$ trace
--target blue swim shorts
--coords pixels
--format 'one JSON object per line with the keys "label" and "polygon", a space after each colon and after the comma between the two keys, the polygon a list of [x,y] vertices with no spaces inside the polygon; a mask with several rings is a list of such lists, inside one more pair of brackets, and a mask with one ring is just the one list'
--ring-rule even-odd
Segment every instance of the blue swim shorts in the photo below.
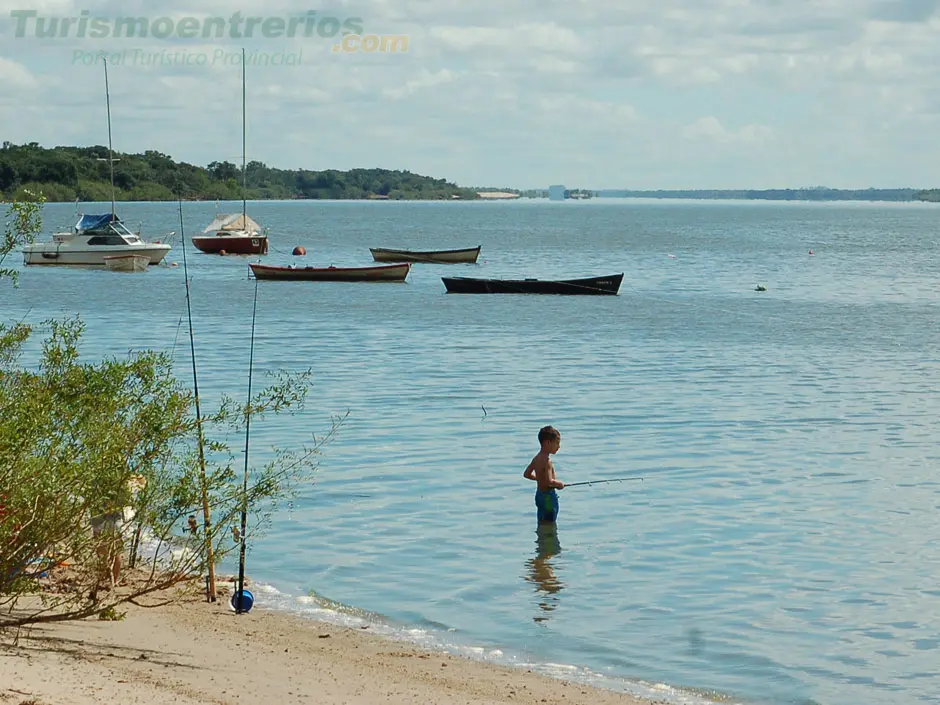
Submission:
{"label": "blue swim shorts", "polygon": [[559,503],[557,493],[555,489],[544,491],[538,490],[535,495],[535,502],[537,509],[538,522],[552,522],[556,521],[559,510]]}

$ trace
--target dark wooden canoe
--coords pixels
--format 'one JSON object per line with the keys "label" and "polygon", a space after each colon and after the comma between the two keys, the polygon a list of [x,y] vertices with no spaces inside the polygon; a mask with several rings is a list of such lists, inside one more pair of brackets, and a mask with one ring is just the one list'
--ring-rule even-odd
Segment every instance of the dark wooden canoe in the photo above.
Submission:
{"label": "dark wooden canoe", "polygon": [[496,279],[482,279],[462,277],[441,277],[448,293],[473,294],[535,294],[558,295],[617,295],[624,275],[620,273],[615,275],[567,280],[548,280],[528,279],[518,280]]}
{"label": "dark wooden canoe", "polygon": [[340,268],[332,266],[325,268],[264,265],[256,263],[249,263],[254,276],[260,280],[311,281],[329,281],[352,282],[368,281],[391,282],[404,282],[411,267],[410,263],[396,265],[349,268]]}
{"label": "dark wooden canoe", "polygon": [[370,248],[374,261],[379,262],[418,262],[443,264],[476,263],[481,250],[481,245],[475,248],[427,251],[417,251],[381,248]]}

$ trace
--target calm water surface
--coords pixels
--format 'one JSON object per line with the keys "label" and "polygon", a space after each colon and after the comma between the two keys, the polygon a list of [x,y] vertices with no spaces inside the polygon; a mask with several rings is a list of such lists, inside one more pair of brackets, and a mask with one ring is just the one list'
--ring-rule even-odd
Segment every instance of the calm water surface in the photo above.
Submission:
{"label": "calm water surface", "polygon": [[[611,201],[544,203],[251,203],[250,214],[272,230],[271,263],[288,263],[293,245],[306,246],[308,264],[367,265],[370,246],[440,248],[484,245],[479,265],[415,266],[406,284],[260,283],[255,351],[256,389],[265,370],[313,368],[309,408],[295,416],[252,423],[252,460],[264,463],[274,445],[290,447],[328,430],[331,413],[350,415],[325,453],[316,484],[302,493],[249,555],[249,574],[271,586],[258,602],[367,623],[390,633],[490,659],[685,703],[711,698],[756,703],[936,703],[940,694],[940,483],[937,478],[940,401],[937,211],[924,205],[713,203]],[[184,380],[190,375],[182,266],[131,276],[102,271],[29,268],[1,306],[5,320],[79,313],[88,325],[84,352],[91,358],[148,347],[172,349]],[[200,385],[206,397],[245,394],[253,282],[247,278],[247,259],[204,256],[189,249]],[[626,272],[620,297],[446,296],[439,276],[576,276]],[[521,477],[546,422],[564,433],[556,464],[560,478],[570,482],[638,474],[645,480],[562,490],[557,539],[536,536],[532,485]],[[153,238],[179,228],[175,204],[127,204],[118,212]],[[216,204],[185,204],[187,236],[211,221]],[[72,205],[47,206],[46,228],[72,224]],[[178,235],[168,261],[183,263]]]}

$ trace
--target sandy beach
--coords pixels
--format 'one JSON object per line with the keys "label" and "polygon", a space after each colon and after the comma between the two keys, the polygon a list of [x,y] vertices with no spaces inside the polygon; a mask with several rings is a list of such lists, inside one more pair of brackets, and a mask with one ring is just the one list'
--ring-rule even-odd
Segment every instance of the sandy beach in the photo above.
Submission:
{"label": "sandy beach", "polygon": [[442,705],[544,703],[611,705],[649,705],[650,701],[553,679],[521,669],[507,668],[419,648],[371,634],[368,630],[350,629],[256,606],[250,613],[235,616],[224,595],[212,605],[195,595],[176,604],[148,608],[126,605],[127,615],[121,621],[103,621],[93,618],[75,622],[35,626],[21,632],[15,645],[7,633],[0,644],[0,702],[18,705],[89,705],[114,701],[123,705],[169,703],[183,704],[314,703],[325,705],[421,704],[434,703]]}

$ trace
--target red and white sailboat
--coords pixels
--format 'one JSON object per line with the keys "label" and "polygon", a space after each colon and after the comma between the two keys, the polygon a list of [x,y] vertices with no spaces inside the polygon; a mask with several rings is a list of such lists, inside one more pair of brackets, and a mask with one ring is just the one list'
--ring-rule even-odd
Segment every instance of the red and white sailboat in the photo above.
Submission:
{"label": "red and white sailboat", "polygon": [[192,238],[193,245],[202,252],[217,254],[223,251],[227,254],[267,254],[268,250],[267,234],[262,230],[260,225],[247,215],[243,209],[243,213],[225,214],[219,214],[201,234]]}
{"label": "red and white sailboat", "polygon": [[192,238],[193,245],[202,252],[217,254],[224,252],[228,254],[267,254],[268,248],[267,231],[247,215],[246,200],[247,181],[246,162],[246,144],[245,133],[246,129],[245,108],[246,103],[245,88],[245,50],[243,49],[242,63],[243,73],[243,131],[243,163],[242,168],[243,174],[242,195],[243,207],[241,213],[219,214],[201,234]]}

